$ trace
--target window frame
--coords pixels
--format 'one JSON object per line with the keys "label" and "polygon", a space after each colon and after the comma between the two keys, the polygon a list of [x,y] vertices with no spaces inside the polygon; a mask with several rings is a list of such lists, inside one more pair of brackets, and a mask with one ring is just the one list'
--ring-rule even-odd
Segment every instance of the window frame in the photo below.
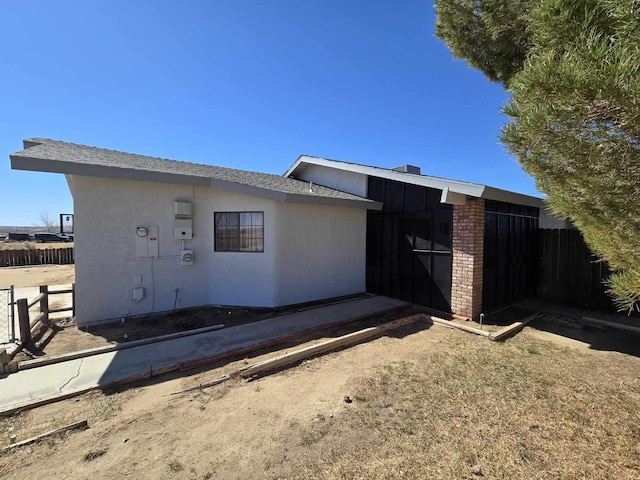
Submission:
{"label": "window frame", "polygon": [[[214,211],[214,252],[249,253],[264,253],[264,211]],[[221,227],[227,227],[226,237],[220,232],[218,217],[236,215],[235,221],[228,219]],[[243,243],[252,243],[260,241],[260,249],[242,248]],[[243,228],[252,230],[259,228],[259,234],[255,236],[255,232],[243,238]],[[243,215],[251,215],[250,224],[242,223]],[[254,223],[254,215],[260,214],[261,220],[259,223]],[[232,247],[234,243],[238,244],[237,248]]]}

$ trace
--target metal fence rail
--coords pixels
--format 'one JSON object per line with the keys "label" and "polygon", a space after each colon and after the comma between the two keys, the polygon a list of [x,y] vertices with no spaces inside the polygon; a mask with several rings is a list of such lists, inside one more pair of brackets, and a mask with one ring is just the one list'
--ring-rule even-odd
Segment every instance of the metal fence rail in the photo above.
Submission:
{"label": "metal fence rail", "polygon": [[0,344],[5,343],[11,343],[15,341],[15,327],[14,288],[13,285],[8,288],[0,288]]}

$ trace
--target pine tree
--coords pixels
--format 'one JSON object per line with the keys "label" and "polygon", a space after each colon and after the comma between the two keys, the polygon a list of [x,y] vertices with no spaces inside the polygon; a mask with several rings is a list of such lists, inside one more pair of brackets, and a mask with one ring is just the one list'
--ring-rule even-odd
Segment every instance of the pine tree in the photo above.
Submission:
{"label": "pine tree", "polygon": [[[529,174],[533,175],[540,190],[547,195],[549,204],[554,212],[572,220],[594,252],[603,258],[616,273],[608,280],[609,289],[620,309],[632,310],[640,305],[640,2],[629,0],[539,0],[526,4],[526,25],[519,34],[507,29],[490,37],[488,51],[498,56],[490,69],[481,67],[474,51],[481,50],[487,37],[484,33],[476,38],[477,42],[466,58],[470,64],[482,70],[492,80],[500,80],[513,95],[504,109],[510,120],[503,130],[501,139]],[[439,0],[436,4],[438,14],[437,33],[452,49],[455,55],[463,56],[459,45],[474,45],[473,29],[467,28],[481,20],[488,30],[499,28],[494,17],[492,2],[468,2]],[[507,49],[494,46],[496,42],[521,42],[527,38],[528,48],[522,56],[513,55],[499,56]],[[452,6],[467,4],[467,16],[451,16]],[[511,71],[503,65],[520,65]],[[507,6],[512,9],[511,2],[497,2]],[[468,5],[476,8],[469,14]]]}
{"label": "pine tree", "polygon": [[435,28],[437,36],[445,42],[455,57],[466,60],[471,66],[480,70],[492,81],[508,84],[510,78],[522,69],[524,61],[531,47],[529,21],[530,0],[482,0],[436,0],[435,4],[437,13]]}

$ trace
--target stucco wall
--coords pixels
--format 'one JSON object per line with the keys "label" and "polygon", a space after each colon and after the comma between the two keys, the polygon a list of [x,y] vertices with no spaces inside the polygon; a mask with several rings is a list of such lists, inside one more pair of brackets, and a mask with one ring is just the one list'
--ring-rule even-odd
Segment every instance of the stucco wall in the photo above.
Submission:
{"label": "stucco wall", "polygon": [[318,165],[307,165],[305,169],[301,172],[297,178],[307,181],[311,181],[317,184],[363,197],[367,196],[367,176],[362,174]]}
{"label": "stucco wall", "polygon": [[[77,323],[81,325],[129,316],[172,310],[174,305],[176,287],[178,291],[176,307],[181,308],[210,304],[270,306],[275,304],[274,259],[275,202],[206,188],[75,176],[72,182],[74,201],[76,234],[75,238]],[[250,210],[265,211],[265,253],[239,253],[213,252],[213,211],[245,211]],[[194,249],[194,266],[180,266],[181,242],[173,239],[174,204],[176,200],[193,201],[193,241],[185,241],[185,248]],[[158,226],[159,258],[137,258],[135,254],[136,226]],[[144,286],[145,295],[142,301],[133,301],[133,287]],[[138,274],[141,278],[141,285],[136,284]]]}
{"label": "stucco wall", "polygon": [[[175,300],[177,309],[205,305],[234,305],[271,307],[365,291],[365,251],[366,211],[362,209],[284,203],[208,188],[75,176],[69,182],[73,194],[75,210],[76,308],[78,326],[104,322],[125,317],[173,310]],[[214,252],[214,213],[224,211],[264,211],[264,253]],[[185,241],[185,248],[194,250],[194,266],[180,266],[181,242],[173,239],[174,201],[193,201],[193,241]],[[136,258],[137,226],[158,226],[158,258]],[[144,287],[145,294],[141,302],[133,299],[134,287]]]}
{"label": "stucco wall", "polygon": [[279,305],[283,305],[315,300],[362,292],[366,289],[365,279],[366,257],[366,210],[361,209],[294,204],[280,204],[277,213],[276,243],[277,247],[276,266],[278,287],[277,296]]}

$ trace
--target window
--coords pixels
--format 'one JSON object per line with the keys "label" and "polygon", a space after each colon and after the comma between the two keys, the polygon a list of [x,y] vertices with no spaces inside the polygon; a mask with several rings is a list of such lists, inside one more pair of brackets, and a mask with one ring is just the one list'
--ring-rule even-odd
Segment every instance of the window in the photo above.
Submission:
{"label": "window", "polygon": [[214,233],[215,241],[214,250],[222,252],[264,252],[264,216],[263,212],[216,212],[214,215]]}

